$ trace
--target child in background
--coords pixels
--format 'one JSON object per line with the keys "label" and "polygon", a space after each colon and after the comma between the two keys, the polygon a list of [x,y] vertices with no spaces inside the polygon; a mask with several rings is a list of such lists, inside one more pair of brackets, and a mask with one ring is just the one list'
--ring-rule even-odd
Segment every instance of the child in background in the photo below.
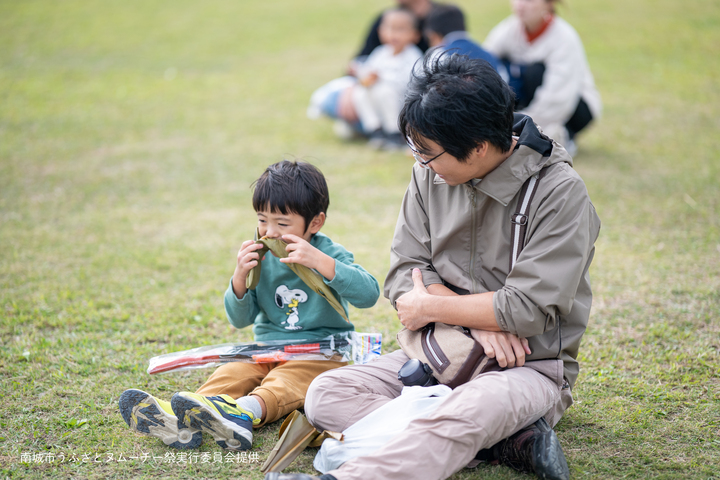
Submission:
{"label": "child in background", "polygon": [[416,17],[407,9],[396,8],[385,11],[378,31],[382,44],[374,49],[365,62],[357,69],[358,84],[353,87],[352,100],[363,130],[369,137],[370,144],[377,148],[400,149],[406,146],[400,134],[397,123],[407,85],[414,65],[418,59],[422,58],[422,53],[416,44],[421,35]]}
{"label": "child in background", "polygon": [[[288,257],[280,259],[269,253],[261,259],[257,251],[263,246],[252,240],[245,241],[239,250],[235,270],[225,295],[225,308],[230,323],[239,329],[252,324],[256,341],[320,339],[335,334],[354,330],[354,326],[343,318],[325,299],[306,285],[286,264],[296,263],[318,271],[348,314],[348,302],[359,308],[368,308],[374,305],[380,295],[378,281],[354,261],[352,253],[319,232],[325,223],[329,197],[325,178],[317,168],[307,163],[283,161],[268,167],[255,184],[253,206],[257,213],[259,235],[287,242]],[[315,377],[325,371],[342,366],[347,362],[291,360],[286,362],[260,364],[232,362],[219,367],[196,393],[177,392],[169,403],[137,389],[126,390],[119,399],[120,411],[127,424],[136,432],[159,438],[167,445],[177,448],[197,448],[202,442],[202,431],[210,434],[223,449],[246,450],[252,446],[252,429],[277,420],[303,405],[308,386]],[[259,283],[253,291],[246,288],[247,274],[262,261]]]}
{"label": "child in background", "polygon": [[378,32],[383,44],[375,48],[363,63],[355,62],[352,71],[353,76],[346,76],[332,80],[318,89],[312,94],[307,112],[308,118],[316,119],[323,115],[336,119],[334,131],[340,138],[349,139],[359,136],[369,138],[371,146],[392,150],[406,148],[405,142],[400,138],[397,121],[413,66],[423,55],[420,49],[414,44],[420,38],[419,23],[413,12],[400,8],[384,11]]}

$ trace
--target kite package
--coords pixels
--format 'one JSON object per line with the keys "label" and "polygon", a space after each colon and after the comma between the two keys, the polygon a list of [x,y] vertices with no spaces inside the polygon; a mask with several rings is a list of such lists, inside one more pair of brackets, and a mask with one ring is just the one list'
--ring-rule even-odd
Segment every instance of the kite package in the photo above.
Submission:
{"label": "kite package", "polygon": [[367,363],[381,354],[382,333],[372,333],[346,332],[319,339],[280,341],[271,341],[252,343],[225,344],[199,347],[194,349],[161,355],[151,358],[147,372],[153,374],[192,369],[213,367],[228,362],[266,363],[299,360],[315,360],[352,361],[357,364]]}

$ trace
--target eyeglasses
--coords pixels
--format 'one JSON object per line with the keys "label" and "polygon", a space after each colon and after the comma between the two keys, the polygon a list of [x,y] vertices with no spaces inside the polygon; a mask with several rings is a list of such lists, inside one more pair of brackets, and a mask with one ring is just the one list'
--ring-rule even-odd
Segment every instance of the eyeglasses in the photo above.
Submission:
{"label": "eyeglasses", "polygon": [[424,160],[422,156],[414,147],[411,141],[408,139],[407,144],[410,149],[415,160],[417,162],[422,166],[427,166],[431,162],[438,158],[440,156],[447,152],[444,150],[440,153],[432,158],[428,160]]}

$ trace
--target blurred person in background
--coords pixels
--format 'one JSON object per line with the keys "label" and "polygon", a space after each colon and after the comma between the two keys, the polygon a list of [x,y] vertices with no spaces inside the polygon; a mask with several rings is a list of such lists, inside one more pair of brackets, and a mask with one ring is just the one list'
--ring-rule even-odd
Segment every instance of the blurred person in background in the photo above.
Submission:
{"label": "blurred person in background", "polygon": [[369,138],[370,145],[376,148],[399,150],[406,148],[406,141],[401,137],[398,125],[398,117],[403,104],[404,96],[413,66],[424,54],[415,44],[422,35],[418,26],[418,20],[412,12],[403,8],[395,8],[386,11],[383,16],[379,32],[382,44],[375,48],[367,59],[357,70],[358,84],[352,88],[352,100],[364,132]]}
{"label": "blurred person in background", "polygon": [[493,28],[483,44],[484,48],[505,62],[510,76],[509,84],[516,94],[516,110],[529,116],[542,127],[546,134],[565,146],[572,156],[576,151],[575,136],[601,114],[602,104],[589,67],[581,40],[574,28],[556,14],[556,5],[560,0],[511,0],[513,14]]}
{"label": "blurred person in background", "polygon": [[307,113],[309,118],[314,119],[324,115],[337,120],[334,127],[335,132],[339,137],[347,139],[357,136],[368,138],[371,147],[392,150],[406,149],[406,145],[399,132],[397,121],[412,68],[416,61],[422,58],[423,52],[415,45],[421,36],[419,20],[411,10],[401,7],[396,7],[384,11],[379,28],[380,43],[363,62],[356,65],[353,74],[333,80],[316,90],[311,97]]}
{"label": "blurred person in background", "polygon": [[467,56],[471,58],[485,60],[497,71],[506,82],[510,79],[503,63],[498,60],[495,56],[484,49],[468,35],[466,28],[465,17],[462,11],[458,6],[450,4],[436,4],[426,19],[424,33],[433,52],[441,52],[446,51],[451,54],[456,53]]}
{"label": "blurred person in background", "polygon": [[[379,28],[384,12],[382,12],[374,21],[368,32],[362,48],[355,56],[353,60],[361,62],[370,55],[375,48],[382,44],[379,34]],[[411,11],[418,19],[420,31],[424,31],[425,21],[433,6],[433,2],[426,0],[396,0],[397,6]],[[429,46],[427,39],[421,36],[415,43],[418,48],[424,53],[428,50]],[[352,63],[350,69],[352,73]]]}

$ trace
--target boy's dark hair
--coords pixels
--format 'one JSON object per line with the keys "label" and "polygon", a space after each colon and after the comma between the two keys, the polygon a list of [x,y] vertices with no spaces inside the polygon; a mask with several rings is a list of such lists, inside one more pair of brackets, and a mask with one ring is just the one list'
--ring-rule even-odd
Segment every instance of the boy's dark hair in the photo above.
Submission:
{"label": "boy's dark hair", "polygon": [[512,143],[514,93],[486,60],[470,59],[468,56],[444,52],[439,55],[426,57],[421,67],[413,72],[399,118],[399,125],[402,135],[410,139],[421,153],[426,153],[429,149],[423,139],[429,139],[441,146],[445,151],[464,163],[474,148],[486,141],[505,152],[509,151]]}
{"label": "boy's dark hair", "polygon": [[318,168],[308,163],[283,160],[283,161],[270,165],[254,183],[253,207],[256,211],[267,210],[283,214],[294,213],[298,214],[304,218],[306,231],[315,216],[321,213],[326,213],[329,205],[329,194],[326,180]]}
{"label": "boy's dark hair", "polygon": [[459,31],[465,31],[466,29],[464,14],[460,8],[451,4],[438,4],[433,7],[425,21],[425,30],[433,32],[443,37],[452,32]]}

